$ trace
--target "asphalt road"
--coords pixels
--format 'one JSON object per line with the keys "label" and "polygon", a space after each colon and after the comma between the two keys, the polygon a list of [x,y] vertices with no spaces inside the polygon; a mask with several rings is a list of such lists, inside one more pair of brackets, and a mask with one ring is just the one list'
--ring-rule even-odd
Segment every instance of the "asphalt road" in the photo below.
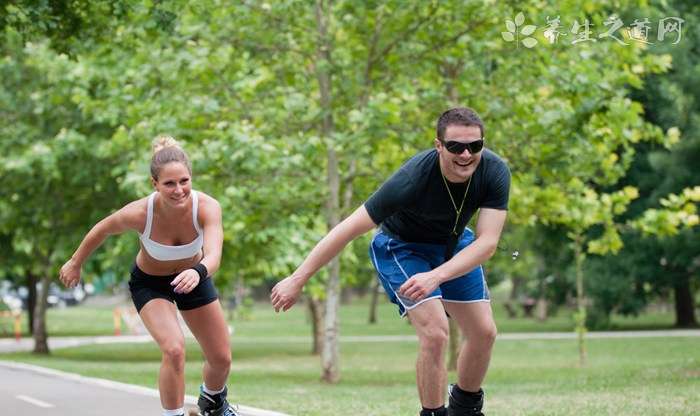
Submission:
{"label": "asphalt road", "polygon": [[[0,362],[0,414],[15,415],[88,416],[159,416],[162,412],[157,390],[101,379],[92,378],[24,364],[5,361]],[[242,416],[286,416],[279,413],[241,406],[240,411]],[[186,396],[186,408],[192,408],[197,399],[192,396]]]}

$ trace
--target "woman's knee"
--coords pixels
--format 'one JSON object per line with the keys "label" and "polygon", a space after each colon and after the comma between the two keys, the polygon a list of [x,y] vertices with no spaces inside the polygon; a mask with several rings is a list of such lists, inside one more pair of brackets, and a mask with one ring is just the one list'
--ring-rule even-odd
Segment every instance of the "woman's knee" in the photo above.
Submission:
{"label": "woman's knee", "polygon": [[184,369],[185,359],[185,349],[184,340],[175,340],[164,343],[162,346],[161,344],[161,349],[164,361],[166,361],[177,369]]}
{"label": "woman's knee", "polygon": [[222,349],[214,353],[211,357],[207,357],[207,360],[212,367],[220,369],[229,369],[232,361],[230,349]]}

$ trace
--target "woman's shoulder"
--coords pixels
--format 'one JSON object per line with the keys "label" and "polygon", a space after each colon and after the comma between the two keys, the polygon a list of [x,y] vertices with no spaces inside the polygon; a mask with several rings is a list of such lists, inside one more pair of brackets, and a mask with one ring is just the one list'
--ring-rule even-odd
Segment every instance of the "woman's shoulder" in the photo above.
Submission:
{"label": "woman's shoulder", "polygon": [[210,206],[219,206],[219,202],[213,197],[201,191],[192,191],[197,193],[198,200],[198,204],[200,208]]}
{"label": "woman's shoulder", "polygon": [[221,208],[219,202],[213,197],[203,192],[199,191],[192,191],[197,192],[198,202],[198,216],[200,220],[207,219],[202,216],[206,217],[211,215],[216,216],[220,216]]}
{"label": "woman's shoulder", "polygon": [[145,197],[135,200],[126,204],[120,211],[121,220],[129,227],[137,230],[141,232],[145,225],[147,214],[147,206],[150,195]]}
{"label": "woman's shoulder", "polygon": [[122,208],[130,213],[136,214],[139,213],[145,215],[147,211],[148,201],[151,195],[146,196],[130,202]]}

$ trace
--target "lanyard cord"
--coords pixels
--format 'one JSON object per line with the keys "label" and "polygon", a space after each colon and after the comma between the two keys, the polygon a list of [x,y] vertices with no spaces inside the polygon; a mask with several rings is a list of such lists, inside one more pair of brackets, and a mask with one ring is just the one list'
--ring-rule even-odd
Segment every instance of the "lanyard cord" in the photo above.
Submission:
{"label": "lanyard cord", "polygon": [[465,190],[463,198],[460,205],[459,210],[457,207],[454,199],[449,188],[447,181],[445,177],[441,171],[441,175],[451,201],[456,212],[456,218],[454,226],[451,234],[457,235],[456,229],[461,215],[464,203],[466,199],[467,193],[468,193],[471,181],[473,174],[469,179],[466,190]]}

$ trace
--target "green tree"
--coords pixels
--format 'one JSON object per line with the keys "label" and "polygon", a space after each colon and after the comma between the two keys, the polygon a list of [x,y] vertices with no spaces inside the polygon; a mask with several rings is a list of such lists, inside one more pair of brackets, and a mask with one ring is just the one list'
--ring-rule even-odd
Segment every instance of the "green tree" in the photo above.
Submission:
{"label": "green tree", "polygon": [[0,97],[0,111],[7,122],[0,129],[1,165],[0,176],[8,186],[1,191],[0,214],[0,231],[11,237],[10,254],[13,259],[13,273],[28,276],[30,285],[39,278],[41,284],[41,295],[32,314],[36,353],[47,353],[45,313],[49,283],[56,274],[59,266],[69,255],[72,241],[83,232],[86,222],[95,221],[98,215],[107,211],[115,201],[124,200],[125,194],[115,191],[120,179],[114,172],[124,161],[119,155],[96,145],[90,138],[110,136],[110,129],[98,121],[85,117],[71,98],[71,91],[80,84],[80,69],[64,55],[57,54],[44,43],[28,43],[21,45],[19,36],[8,29],[4,47],[5,57],[0,64],[4,92]]}
{"label": "green tree", "polygon": [[[700,115],[697,72],[700,67],[700,58],[694,47],[700,39],[697,29],[699,7],[694,1],[672,1],[657,9],[654,17],[679,16],[685,20],[682,40],[677,44],[656,44],[649,49],[656,54],[670,54],[673,61],[673,69],[663,76],[653,75],[648,78],[645,89],[635,92],[635,98],[644,104],[646,120],[682,138],[670,149],[648,144],[639,145],[637,157],[623,183],[634,183],[639,187],[641,198],[633,203],[628,214],[624,216],[634,227],[623,234],[625,248],[619,256],[602,258],[596,267],[601,282],[596,287],[604,316],[614,310],[626,313],[639,313],[646,304],[660,294],[673,293],[676,315],[676,326],[682,327],[697,326],[694,295],[698,285],[697,248],[699,240],[697,207],[700,196],[697,177],[694,172],[700,153]],[[615,286],[605,288],[602,281],[617,279]]]}
{"label": "green tree", "polygon": [[[129,2],[118,19],[110,19],[108,3],[73,3],[79,11],[89,9],[99,31],[77,30],[76,41],[54,49],[39,41],[48,63],[34,62],[38,74],[51,74],[45,88],[56,93],[51,113],[70,112],[40,137],[53,137],[64,128],[68,137],[89,137],[99,156],[86,162],[102,166],[86,168],[95,182],[115,183],[120,202],[147,193],[147,143],[157,133],[168,132],[183,140],[194,161],[196,187],[217,196],[224,210],[225,260],[216,282],[221,288],[241,279],[257,283],[287,274],[322,235],[363,200],[408,156],[432,145],[435,116],[453,102],[475,107],[487,122],[487,144],[506,157],[514,174],[510,218],[516,224],[566,226],[586,237],[587,249],[602,251],[619,243],[609,210],[621,209],[631,193],[603,195],[601,188],[615,183],[626,172],[638,141],[661,138],[660,130],[643,122],[640,106],[628,98],[629,88],[642,86],[641,76],[666,69],[666,57],[648,55],[639,47],[618,47],[614,42],[544,45],[518,49],[500,37],[507,18],[523,11],[524,18],[535,20],[560,13],[563,22],[588,18],[601,26],[609,11],[604,1],[590,1],[583,10],[573,5],[525,5],[519,11],[506,4],[465,4],[456,1],[434,2],[299,2],[224,4],[207,0],[200,2]],[[341,283],[351,278],[344,270],[357,270],[358,257],[350,249],[309,287],[313,298],[326,297],[323,375],[330,382],[338,379],[337,302]],[[92,220],[83,215],[60,245],[73,248]],[[124,253],[128,243],[117,243],[95,258],[96,267],[107,267],[113,254]],[[573,207],[598,209],[588,217],[567,212],[568,199]],[[105,185],[95,197],[114,202],[114,188]],[[31,86],[18,82],[13,88],[31,100]],[[101,216],[120,206],[114,203],[90,211]],[[31,127],[34,123],[30,110],[16,116]],[[79,195],[80,187],[70,182],[60,184]],[[40,22],[34,33],[46,37]],[[20,215],[13,205],[7,217]],[[588,235],[590,227],[604,231]],[[14,130],[4,137],[21,137]],[[642,4],[626,0],[622,6]],[[68,50],[68,57],[53,51]]]}

